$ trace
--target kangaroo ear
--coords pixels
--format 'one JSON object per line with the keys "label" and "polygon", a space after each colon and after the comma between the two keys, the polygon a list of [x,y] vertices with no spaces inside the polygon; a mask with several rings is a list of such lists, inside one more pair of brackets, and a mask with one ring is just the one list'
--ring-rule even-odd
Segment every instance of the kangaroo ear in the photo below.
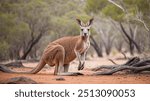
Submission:
{"label": "kangaroo ear", "polygon": [[83,25],[82,21],[80,19],[76,19],[78,24],[81,26]]}
{"label": "kangaroo ear", "polygon": [[88,21],[87,25],[90,26],[93,22],[94,18],[92,18]]}

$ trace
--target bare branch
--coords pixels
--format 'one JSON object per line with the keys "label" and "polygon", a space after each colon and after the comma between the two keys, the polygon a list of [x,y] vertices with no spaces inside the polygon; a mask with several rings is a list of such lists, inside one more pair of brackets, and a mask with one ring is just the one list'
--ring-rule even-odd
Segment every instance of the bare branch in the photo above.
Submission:
{"label": "bare branch", "polygon": [[122,6],[118,4],[114,1],[112,0],[108,0],[109,2],[115,5],[121,9],[124,11],[122,12],[126,12],[126,11]]}
{"label": "bare branch", "polygon": [[116,65],[118,64],[111,59],[108,59],[109,61]]}
{"label": "bare branch", "polygon": [[[138,73],[144,71],[150,71],[150,60],[148,59],[144,60],[140,58],[136,57],[134,57],[132,58],[125,63],[121,65],[107,66],[103,66],[97,67],[94,69],[91,70],[98,71],[104,69],[108,69],[101,72],[97,72],[92,75],[112,75],[112,74],[117,72],[120,71],[126,70],[130,70],[130,73]],[[109,69],[111,70],[108,70]]]}
{"label": "bare branch", "polygon": [[128,39],[128,40],[134,44],[139,53],[141,53],[141,50],[137,43],[136,44],[135,40],[130,37],[124,28],[122,24],[123,23],[119,23],[122,30],[124,34]]}
{"label": "bare branch", "polygon": [[[149,31],[150,31],[150,30],[147,25],[144,21],[143,19],[143,15],[141,11],[140,13],[137,8],[137,13],[136,20],[143,24],[146,30]],[[113,0],[108,0],[109,2],[113,4],[119,8],[125,13],[127,13],[127,10],[124,8],[122,8],[124,7],[118,4]],[[149,18],[150,18],[150,17],[149,16]]]}
{"label": "bare branch", "polygon": [[147,25],[144,21],[144,20],[137,18],[137,21],[141,22],[144,26],[147,31],[150,31],[150,30]]}
{"label": "bare branch", "polygon": [[150,30],[147,25],[144,21],[143,18],[143,16],[142,11],[141,13],[138,9],[138,7],[136,7],[137,14],[136,15],[136,20],[142,23],[147,31],[150,31]]}
{"label": "bare branch", "polygon": [[127,57],[125,53],[123,52],[120,53],[124,56],[124,59],[127,59]]}

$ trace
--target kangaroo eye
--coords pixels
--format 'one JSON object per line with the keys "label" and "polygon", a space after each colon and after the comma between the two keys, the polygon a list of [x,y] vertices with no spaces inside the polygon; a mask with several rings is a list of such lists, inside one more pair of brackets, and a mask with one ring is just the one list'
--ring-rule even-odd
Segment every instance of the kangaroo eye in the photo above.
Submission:
{"label": "kangaroo eye", "polygon": [[83,29],[80,30],[83,31]]}
{"label": "kangaroo eye", "polygon": [[86,29],[89,31],[91,29]]}

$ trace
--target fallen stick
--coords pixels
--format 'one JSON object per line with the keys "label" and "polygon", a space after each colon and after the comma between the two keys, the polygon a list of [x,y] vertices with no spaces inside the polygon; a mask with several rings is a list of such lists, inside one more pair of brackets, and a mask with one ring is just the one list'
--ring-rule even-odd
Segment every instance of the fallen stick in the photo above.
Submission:
{"label": "fallen stick", "polygon": [[96,71],[104,69],[109,69],[109,71],[107,70],[106,72],[106,70],[101,72],[97,72],[92,75],[111,75],[117,72],[125,70],[129,70],[133,73],[138,73],[144,71],[150,71],[150,59],[146,59],[146,60],[138,58],[139,57],[135,57],[133,58],[132,58],[125,63],[121,65],[117,65],[107,66],[103,66],[97,67],[94,69],[92,70],[95,71]]}

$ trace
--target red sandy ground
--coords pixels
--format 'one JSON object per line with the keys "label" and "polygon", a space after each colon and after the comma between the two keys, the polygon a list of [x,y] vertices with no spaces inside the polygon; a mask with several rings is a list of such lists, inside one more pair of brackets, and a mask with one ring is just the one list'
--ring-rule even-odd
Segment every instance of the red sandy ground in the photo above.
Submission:
{"label": "red sandy ground", "polygon": [[[16,74],[6,73],[0,72],[0,81],[15,77],[19,77],[21,76],[28,77],[34,80],[39,83],[44,84],[150,84],[150,73],[144,74],[117,74],[101,76],[90,76],[90,74],[95,73],[90,70],[90,68],[91,68],[102,65],[112,65],[112,63],[106,59],[101,59],[97,58],[99,59],[90,60],[86,61],[86,68],[82,71],[80,72],[84,73],[84,76],[64,76],[62,77],[66,80],[62,81],[58,81],[55,79],[61,77],[59,76],[54,76],[53,74],[54,68],[45,68],[42,70],[37,74]],[[71,64],[70,68],[71,67],[70,71],[77,71],[77,69],[75,67],[79,64],[77,63],[79,62],[75,61]],[[32,69],[30,68],[13,68],[13,70],[20,71],[28,71]],[[25,66],[30,67],[34,67],[38,64],[36,63],[26,63]],[[116,60],[116,63],[124,63],[125,61],[120,60]]]}

